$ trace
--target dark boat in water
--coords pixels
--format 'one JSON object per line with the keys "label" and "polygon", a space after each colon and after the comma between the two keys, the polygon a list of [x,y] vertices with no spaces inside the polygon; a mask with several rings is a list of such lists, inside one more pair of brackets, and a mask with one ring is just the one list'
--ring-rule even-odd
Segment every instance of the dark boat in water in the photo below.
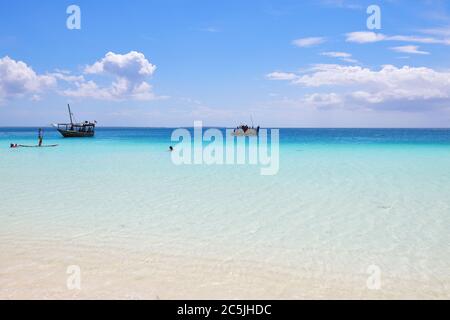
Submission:
{"label": "dark boat in water", "polygon": [[79,123],[73,123],[73,115],[70,108],[70,105],[68,105],[69,116],[70,118],[70,123],[58,124],[52,125],[60,132],[62,136],[67,138],[70,137],[93,137],[95,133],[96,120],[95,122],[86,121]]}

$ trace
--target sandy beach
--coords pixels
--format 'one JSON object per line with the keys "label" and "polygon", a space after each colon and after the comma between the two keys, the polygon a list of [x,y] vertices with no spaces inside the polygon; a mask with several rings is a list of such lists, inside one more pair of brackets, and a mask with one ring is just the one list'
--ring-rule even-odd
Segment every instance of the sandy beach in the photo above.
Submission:
{"label": "sandy beach", "polygon": [[[18,243],[12,248],[0,252],[0,299],[187,299],[448,299],[450,281],[444,282],[434,279],[428,279],[418,276],[412,280],[411,275],[401,278],[383,277],[381,290],[368,290],[366,283],[368,275],[363,269],[352,274],[335,274],[330,266],[317,265],[320,269],[312,275],[310,270],[273,265],[260,265],[254,261],[246,261],[205,259],[201,257],[164,255],[148,252],[123,251],[96,247],[86,248],[75,243],[57,244],[34,242],[33,249],[24,244]],[[71,280],[66,268],[74,265],[79,266],[81,271],[81,288],[70,289],[66,283]]]}

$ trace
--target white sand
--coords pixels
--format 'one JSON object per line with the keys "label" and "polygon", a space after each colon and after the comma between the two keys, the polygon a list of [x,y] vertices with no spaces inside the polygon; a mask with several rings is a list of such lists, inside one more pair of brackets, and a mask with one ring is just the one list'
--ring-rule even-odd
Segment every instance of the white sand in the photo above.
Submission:
{"label": "white sand", "polygon": [[[422,280],[382,278],[381,290],[369,290],[366,285],[368,274],[335,274],[331,272],[319,272],[313,276],[311,270],[304,270],[310,277],[303,277],[301,271],[274,265],[263,265],[250,261],[218,260],[196,257],[163,255],[150,252],[135,252],[104,248],[75,246],[70,243],[41,242],[33,245],[20,243],[7,245],[3,244],[0,253],[0,299],[324,299],[389,299],[393,298],[406,299],[414,298],[423,299],[450,299],[449,281],[443,283],[435,279]],[[66,273],[69,265],[79,265],[81,272],[81,289],[68,289],[67,280],[70,275]]]}

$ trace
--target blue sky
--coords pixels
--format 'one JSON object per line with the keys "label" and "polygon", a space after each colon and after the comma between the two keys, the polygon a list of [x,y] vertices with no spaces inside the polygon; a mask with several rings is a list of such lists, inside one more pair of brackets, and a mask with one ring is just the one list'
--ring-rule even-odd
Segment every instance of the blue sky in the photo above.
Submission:
{"label": "blue sky", "polygon": [[[78,120],[96,120],[103,126],[192,126],[193,120],[203,120],[205,125],[232,127],[253,117],[258,124],[269,127],[450,127],[450,1],[431,0],[349,1],[344,0],[300,1],[232,0],[134,1],[12,1],[0,0],[0,126],[17,126],[46,125],[67,120],[66,103],[71,103]],[[67,7],[74,4],[81,8],[81,30],[70,30],[66,27]],[[366,25],[368,5],[377,4],[381,10],[381,30],[369,30]]]}

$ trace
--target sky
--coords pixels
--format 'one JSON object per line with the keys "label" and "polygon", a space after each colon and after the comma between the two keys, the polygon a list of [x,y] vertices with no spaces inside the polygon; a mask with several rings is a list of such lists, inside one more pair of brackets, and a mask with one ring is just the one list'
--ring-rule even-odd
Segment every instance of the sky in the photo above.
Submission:
{"label": "sky", "polygon": [[[0,126],[41,126],[68,121],[67,104],[71,105],[77,121],[95,120],[102,126],[176,127],[191,126],[198,119],[206,126],[234,127],[251,121],[265,127],[450,127],[450,0],[392,0],[380,1],[324,0],[125,0],[56,1],[0,0]],[[73,9],[72,4],[79,8],[80,16]]]}

